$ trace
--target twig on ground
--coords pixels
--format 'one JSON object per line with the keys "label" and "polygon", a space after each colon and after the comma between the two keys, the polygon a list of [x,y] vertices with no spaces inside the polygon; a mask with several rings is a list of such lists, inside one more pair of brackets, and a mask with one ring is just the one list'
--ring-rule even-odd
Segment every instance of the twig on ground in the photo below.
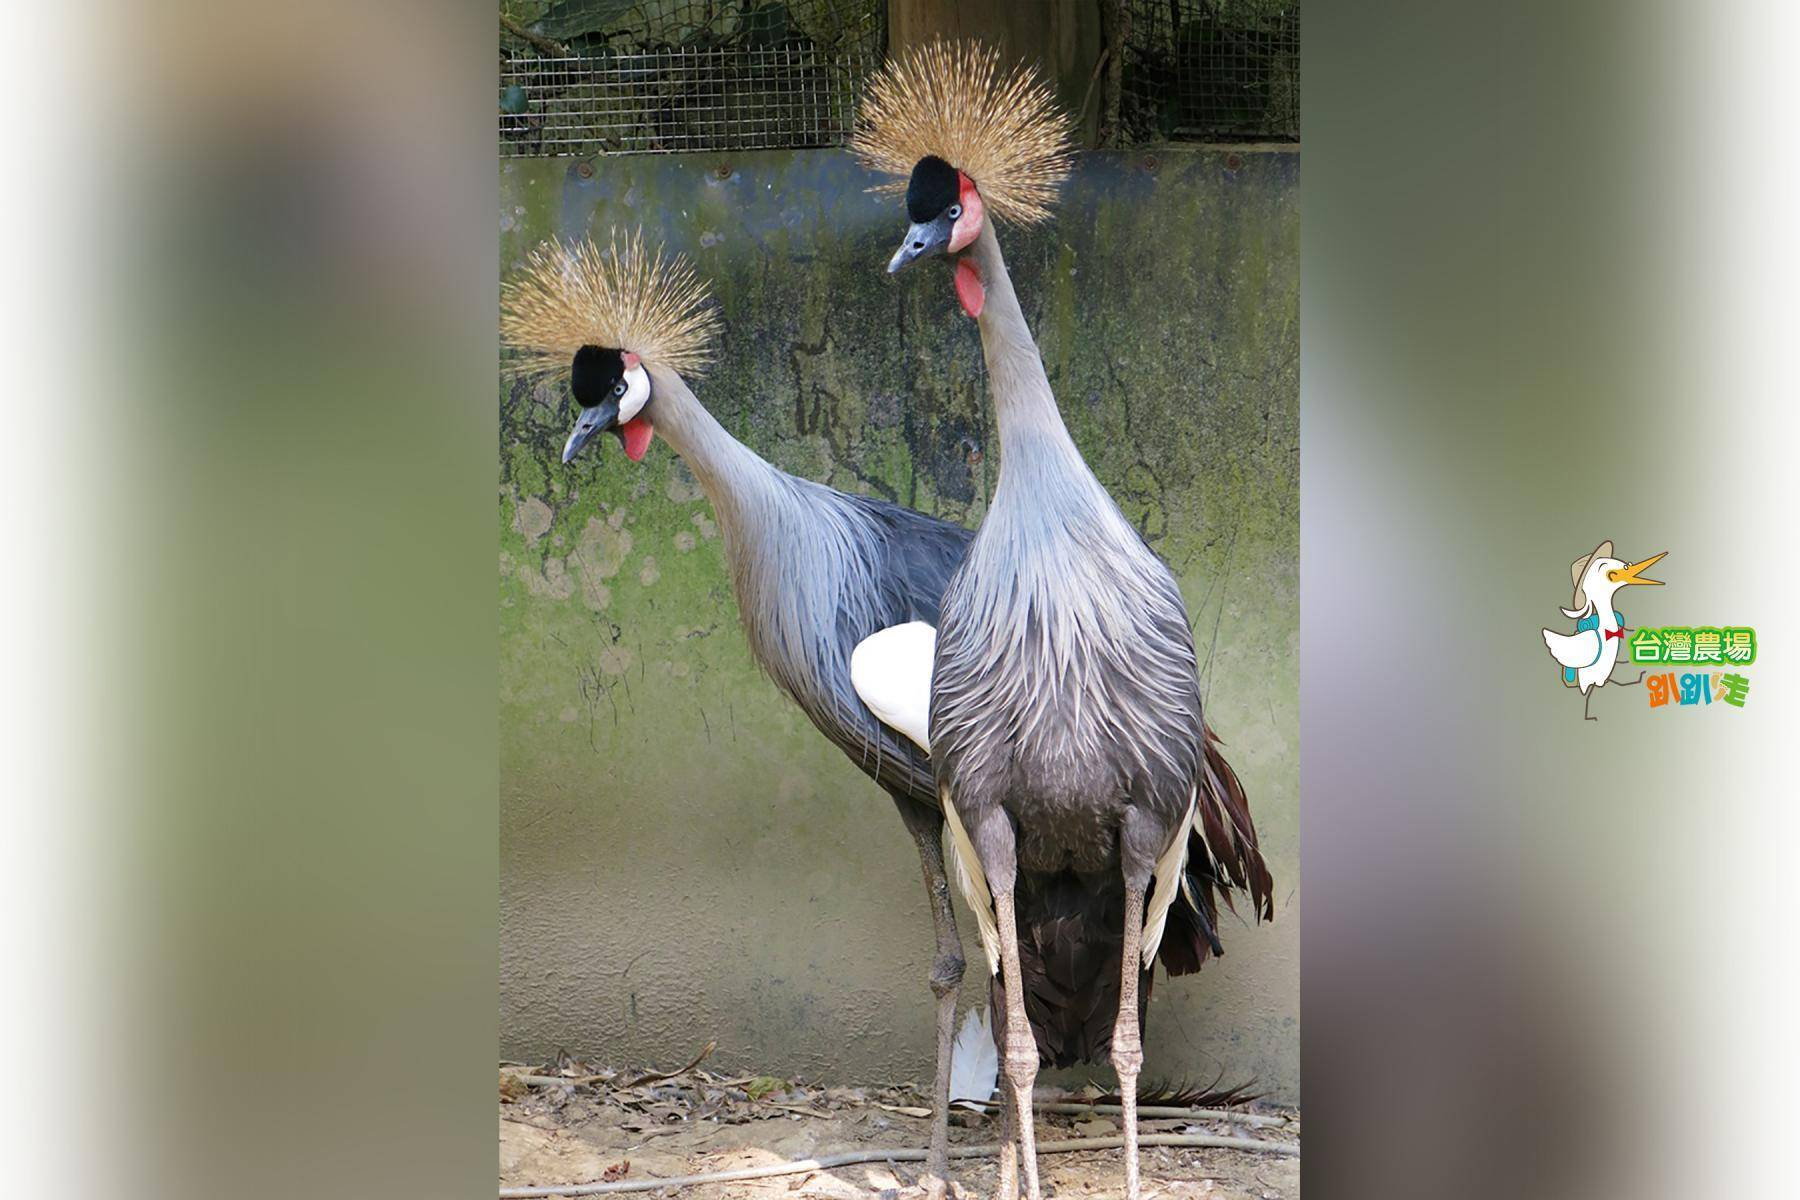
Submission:
{"label": "twig on ground", "polygon": [[550,1086],[565,1086],[570,1087],[587,1086],[597,1082],[605,1082],[606,1077],[601,1075],[575,1076],[568,1077],[558,1076],[551,1076],[513,1071],[509,1069],[508,1073],[514,1078],[526,1084],[539,1087]]}
{"label": "twig on ground", "polygon": [[[1217,1109],[1140,1105],[1137,1110],[1140,1117],[1153,1118],[1184,1118],[1196,1120],[1210,1120],[1256,1127],[1287,1127],[1291,1122],[1290,1118],[1280,1115],[1246,1113]],[[1115,1105],[1098,1105],[1070,1102],[1034,1102],[1034,1112],[1061,1115],[1121,1115],[1122,1107]],[[986,1101],[984,1107],[990,1110],[998,1106],[992,1101]],[[976,1103],[964,1100],[958,1103]]]}
{"label": "twig on ground", "polygon": [[[691,1125],[684,1124],[653,1128],[643,1131],[638,1142],[626,1148],[625,1153],[634,1153],[641,1149],[651,1141],[659,1137],[668,1136],[692,1131]],[[719,1132],[721,1127],[715,1125],[694,1135],[693,1142],[697,1143],[706,1140]]]}
{"label": "twig on ground", "polygon": [[765,1100],[764,1103],[773,1108],[810,1117],[829,1120],[833,1114],[813,1107]]}
{"label": "twig on ground", "polygon": [[[582,1076],[550,1076],[527,1072],[504,1065],[501,1069],[522,1082],[532,1086],[558,1086],[575,1087],[613,1081],[614,1077],[602,1074],[594,1074]],[[675,1078],[692,1070],[708,1057],[716,1047],[716,1040],[707,1043],[690,1063],[680,1069],[670,1072],[652,1072],[615,1085],[620,1088],[627,1089],[651,1083]]]}
{"label": "twig on ground", "polygon": [[674,1078],[694,1069],[712,1053],[716,1047],[716,1040],[708,1042],[686,1066],[671,1072],[654,1072],[639,1076],[619,1086],[626,1088],[638,1087],[645,1084]]}
{"label": "twig on ground", "polygon": [[718,1042],[707,1042],[686,1066],[679,1070],[653,1070],[649,1074],[617,1083],[616,1077],[603,1074],[596,1076],[542,1076],[510,1067],[499,1067],[521,1083],[528,1083],[533,1087],[588,1087],[594,1083],[614,1083],[614,1087],[625,1088],[637,1087],[686,1074],[705,1061],[707,1056],[718,1047]]}
{"label": "twig on ground", "polygon": [[[926,1161],[925,1147],[847,1152],[818,1158],[705,1174],[628,1181],[504,1188],[497,1191],[501,1200],[562,1196],[580,1196],[652,1191],[816,1172],[866,1163]],[[1206,1135],[1142,1134],[1138,1145],[1233,1149],[1298,1157],[1299,1145],[1246,1138]],[[1120,1149],[1124,1138],[1113,1136],[1039,1142],[1038,1154]],[[951,1146],[950,1157],[959,1159],[995,1156],[999,1150],[997,1145]]]}

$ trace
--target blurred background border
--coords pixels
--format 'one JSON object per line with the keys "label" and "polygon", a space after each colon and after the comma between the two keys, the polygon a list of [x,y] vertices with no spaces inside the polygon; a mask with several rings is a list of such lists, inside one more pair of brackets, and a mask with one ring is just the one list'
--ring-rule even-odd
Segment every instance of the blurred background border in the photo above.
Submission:
{"label": "blurred background border", "polygon": [[[1304,947],[1308,1188],[1316,1195],[1786,1195],[1795,1039],[1782,965],[1794,922],[1784,646],[1792,644],[1794,226],[1792,9],[1742,4],[1307,5],[1303,299],[1303,868],[1313,898]],[[34,1194],[489,1195],[493,1179],[494,910],[493,401],[495,25],[488,5],[173,5],[24,14],[15,70],[8,325],[16,377],[4,483],[19,551],[7,591],[8,994],[21,1047],[7,1109],[18,1190]],[[1534,639],[1566,587],[1566,564],[1601,538],[1668,557],[1669,586],[1630,616],[1756,624],[1764,653],[1744,712],[1651,713],[1628,692],[1581,725]]]}

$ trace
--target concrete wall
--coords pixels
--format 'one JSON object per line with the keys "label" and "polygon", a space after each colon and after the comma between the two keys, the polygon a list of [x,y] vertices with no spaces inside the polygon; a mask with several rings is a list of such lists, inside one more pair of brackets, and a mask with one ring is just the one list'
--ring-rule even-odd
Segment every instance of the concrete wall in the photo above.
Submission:
{"label": "concrete wall", "polygon": [[[535,1060],[563,1048],[604,1059],[674,1064],[716,1037],[716,1065],[819,1080],[928,1079],[930,924],[914,852],[889,801],[760,676],[747,655],[708,503],[664,443],[631,465],[611,440],[569,469],[556,461],[572,412],[566,397],[503,380],[499,487],[502,757],[501,1054]],[[1195,622],[1211,719],[1249,790],[1279,892],[1273,926],[1226,925],[1227,956],[1187,980],[1159,981],[1148,1027],[1148,1074],[1201,1081],[1255,1075],[1277,1098],[1298,1099],[1297,594],[1298,536],[1298,155],[1165,150],[1085,156],[1052,227],[1001,236],[1070,428],[1092,467],[1179,575]],[[976,327],[959,313],[942,263],[891,280],[882,270],[904,227],[899,201],[865,194],[871,180],[841,151],[666,157],[512,161],[501,167],[501,273],[539,240],[635,224],[691,256],[713,284],[727,322],[719,367],[695,389],[734,433],[783,469],[974,525],[998,477]],[[972,922],[966,918],[969,1005],[986,996]]]}

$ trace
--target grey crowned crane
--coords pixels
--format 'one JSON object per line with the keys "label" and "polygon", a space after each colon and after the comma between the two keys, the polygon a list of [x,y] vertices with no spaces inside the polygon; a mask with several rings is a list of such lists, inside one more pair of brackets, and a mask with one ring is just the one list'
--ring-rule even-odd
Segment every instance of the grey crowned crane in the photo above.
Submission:
{"label": "grey crowned crane", "polygon": [[[1175,580],[1088,469],[1064,424],[1002,258],[990,217],[1026,224],[1043,220],[1070,166],[1069,127],[1044,84],[1027,68],[1003,69],[996,51],[940,41],[891,63],[873,83],[852,145],[864,162],[904,185],[910,227],[888,270],[938,252],[952,257],[957,298],[978,324],[999,431],[1000,475],[991,505],[942,601],[931,670],[860,671],[864,691],[882,710],[907,715],[915,735],[927,740],[959,867],[1001,994],[1005,1078],[1011,1093],[1016,1150],[1002,1157],[1001,1191],[1016,1192],[1020,1162],[1030,1200],[1039,1200],[1031,1096],[1038,1064],[1111,1056],[1122,1096],[1127,1194],[1138,1198],[1136,1092],[1151,966],[1160,952],[1195,967],[1217,944],[1211,887],[1247,889],[1257,917],[1273,917],[1270,881],[1243,792],[1210,750],[1187,611]],[[879,634],[863,654],[878,663],[887,641],[929,642],[931,631],[916,628]],[[1178,928],[1184,892],[1196,920]]]}
{"label": "grey crowned crane", "polygon": [[936,1001],[936,1065],[931,1169],[940,1180],[947,1174],[947,1110],[955,1001],[965,966],[945,872],[942,817],[928,756],[871,714],[852,687],[850,658],[859,642],[881,629],[907,621],[937,622],[941,596],[972,535],[963,527],[889,503],[840,491],[781,472],[730,435],[699,401],[683,379],[708,365],[717,319],[704,286],[682,258],[647,253],[638,234],[607,246],[546,244],[533,252],[523,273],[503,290],[501,332],[508,344],[523,352],[522,373],[567,378],[580,410],[562,455],[566,464],[602,431],[616,435],[628,460],[640,461],[658,433],[686,461],[715,510],[743,628],[755,660],[821,731],[891,796],[917,846],[934,921],[937,948],[928,979]]}

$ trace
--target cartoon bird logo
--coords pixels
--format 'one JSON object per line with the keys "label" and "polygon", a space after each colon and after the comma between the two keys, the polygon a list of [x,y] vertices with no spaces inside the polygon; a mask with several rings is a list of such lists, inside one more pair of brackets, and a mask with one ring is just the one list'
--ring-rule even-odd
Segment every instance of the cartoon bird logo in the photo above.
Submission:
{"label": "cartoon bird logo", "polygon": [[1641,573],[1664,557],[1667,551],[1630,565],[1613,556],[1613,543],[1604,540],[1593,552],[1571,564],[1574,607],[1560,611],[1577,622],[1574,634],[1563,634],[1545,627],[1541,634],[1552,657],[1561,665],[1564,686],[1579,688],[1584,698],[1584,719],[1598,720],[1587,712],[1592,690],[1611,682],[1625,687],[1643,682],[1643,671],[1633,680],[1611,679],[1626,637],[1622,614],[1613,607],[1616,592],[1628,585],[1662,585],[1662,581],[1642,577]]}

